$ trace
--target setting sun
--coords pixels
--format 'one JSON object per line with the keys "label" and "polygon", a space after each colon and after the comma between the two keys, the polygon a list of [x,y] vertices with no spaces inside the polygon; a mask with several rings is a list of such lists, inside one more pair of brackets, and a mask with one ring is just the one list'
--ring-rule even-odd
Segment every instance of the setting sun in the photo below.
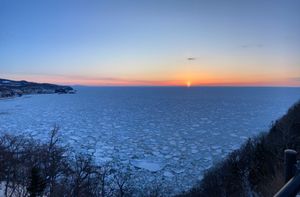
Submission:
{"label": "setting sun", "polygon": [[191,82],[189,81],[187,81],[186,86],[189,87],[191,86]]}

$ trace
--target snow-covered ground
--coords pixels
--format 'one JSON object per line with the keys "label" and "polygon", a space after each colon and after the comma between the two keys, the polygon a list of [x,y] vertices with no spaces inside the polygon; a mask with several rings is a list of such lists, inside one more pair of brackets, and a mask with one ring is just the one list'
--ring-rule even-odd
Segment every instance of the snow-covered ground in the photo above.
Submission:
{"label": "snow-covered ground", "polygon": [[203,171],[209,168],[216,162],[225,157],[228,153],[237,148],[249,137],[267,130],[272,122],[285,113],[288,108],[300,98],[300,89],[292,88],[137,88],[114,88],[76,88],[79,93],[72,95],[44,95],[24,96],[19,98],[0,100],[0,133],[30,134],[39,139],[44,139],[55,123],[60,126],[60,132],[66,142],[79,151],[87,151],[95,155],[98,162],[104,162],[116,161],[130,166],[136,175],[147,177],[144,181],[159,179],[165,184],[170,183],[179,190],[186,189],[190,187],[202,178]]}

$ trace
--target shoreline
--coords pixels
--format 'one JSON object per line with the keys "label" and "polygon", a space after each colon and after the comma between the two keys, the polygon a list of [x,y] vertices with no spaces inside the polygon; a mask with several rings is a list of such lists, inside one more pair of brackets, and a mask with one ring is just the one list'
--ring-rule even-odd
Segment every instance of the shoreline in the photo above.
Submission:
{"label": "shoreline", "polygon": [[24,95],[41,94],[72,94],[76,93],[76,90],[69,86],[63,86],[54,84],[40,83],[31,82],[23,81],[16,81],[5,79],[1,79],[0,77],[0,99],[12,98],[19,97]]}

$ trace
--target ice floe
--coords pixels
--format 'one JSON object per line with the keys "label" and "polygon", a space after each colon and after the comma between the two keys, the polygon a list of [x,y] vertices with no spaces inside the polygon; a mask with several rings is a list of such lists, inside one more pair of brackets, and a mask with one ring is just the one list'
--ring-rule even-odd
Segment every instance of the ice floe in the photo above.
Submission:
{"label": "ice floe", "polygon": [[145,169],[151,172],[155,172],[159,171],[163,169],[165,165],[163,163],[159,162],[152,161],[139,159],[137,159],[130,162],[134,167]]}
{"label": "ice floe", "polygon": [[[224,91],[225,96],[217,97],[218,89],[210,89],[205,93],[192,89],[187,92],[175,93],[181,90],[159,89],[138,89],[80,88],[77,94],[71,95],[37,95],[6,100],[0,100],[0,133],[13,133],[27,135],[43,140],[47,139],[47,135],[55,123],[60,127],[63,142],[77,151],[84,151],[95,156],[97,163],[117,162],[128,165],[135,175],[143,175],[150,181],[162,177],[168,180],[176,180],[181,183],[177,190],[183,190],[191,187],[202,176],[203,172],[232,151],[238,149],[247,138],[267,129],[270,123],[286,112],[287,108],[299,99],[299,92],[292,89],[285,90],[285,94],[278,94],[279,89],[275,92],[275,96],[270,93],[253,94],[250,89],[244,91],[245,95],[241,95],[232,89],[228,92]],[[273,101],[276,96],[276,107]]]}

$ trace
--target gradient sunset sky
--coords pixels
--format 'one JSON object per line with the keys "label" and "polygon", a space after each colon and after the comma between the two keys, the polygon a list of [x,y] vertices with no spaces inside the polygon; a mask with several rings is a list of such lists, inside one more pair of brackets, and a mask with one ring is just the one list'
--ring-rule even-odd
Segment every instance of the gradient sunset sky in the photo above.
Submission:
{"label": "gradient sunset sky", "polygon": [[0,78],[21,79],[32,81],[47,82],[63,84],[104,85],[185,85],[189,82],[193,85],[282,86],[300,86],[300,0],[190,0],[109,0],[105,1],[87,0],[0,0]]}

